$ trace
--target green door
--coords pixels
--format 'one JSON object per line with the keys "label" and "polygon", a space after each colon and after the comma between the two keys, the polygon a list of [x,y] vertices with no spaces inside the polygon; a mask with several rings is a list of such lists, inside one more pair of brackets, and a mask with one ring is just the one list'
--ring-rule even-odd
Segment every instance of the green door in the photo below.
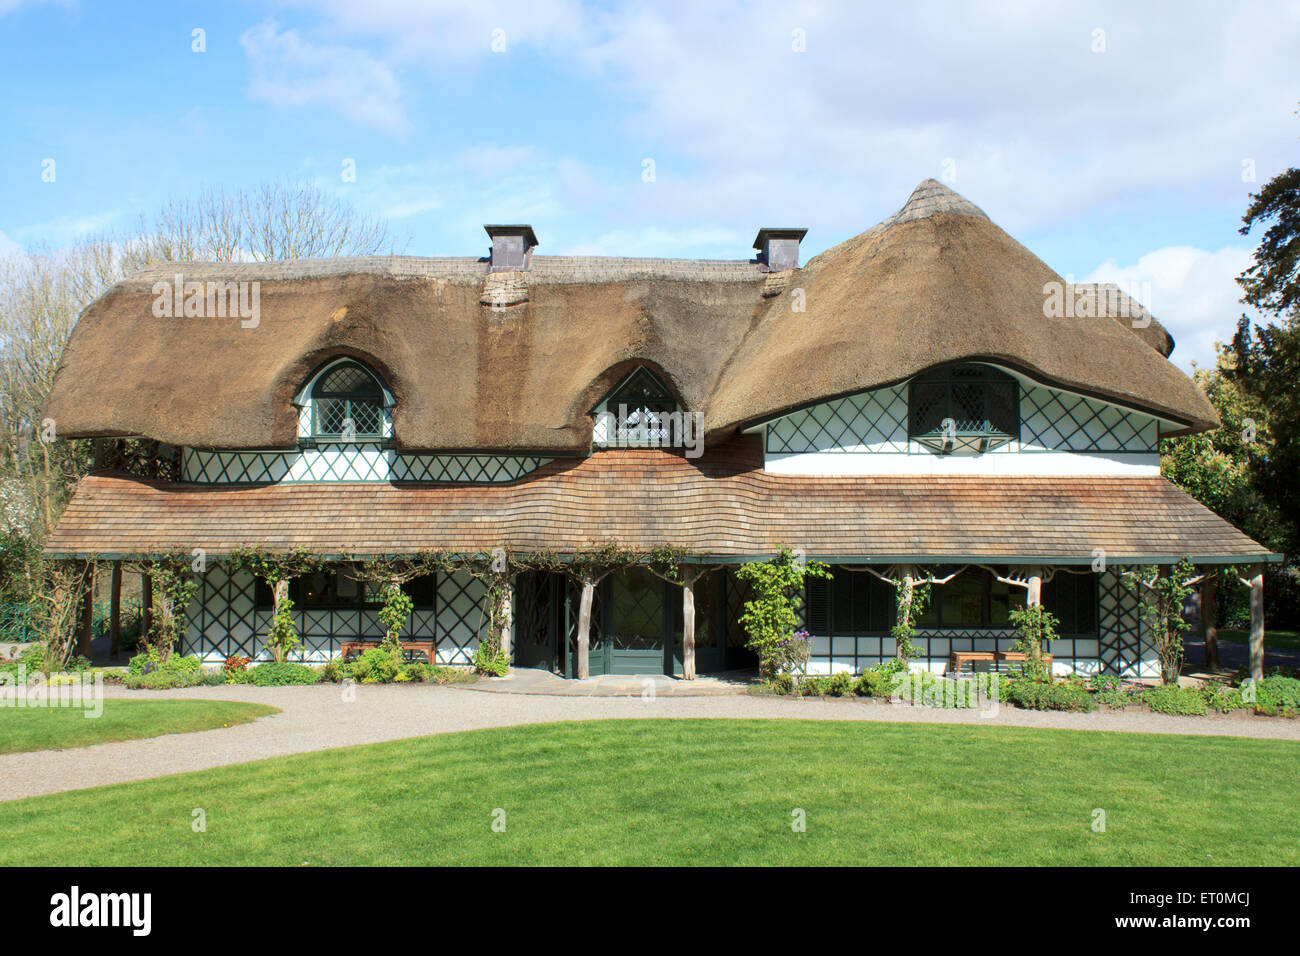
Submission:
{"label": "green door", "polygon": [[[605,587],[604,639],[602,645],[604,674],[662,674],[666,672],[666,619],[665,582],[643,568],[630,568],[610,576]],[[593,675],[596,671],[594,660],[596,650],[592,648]]]}

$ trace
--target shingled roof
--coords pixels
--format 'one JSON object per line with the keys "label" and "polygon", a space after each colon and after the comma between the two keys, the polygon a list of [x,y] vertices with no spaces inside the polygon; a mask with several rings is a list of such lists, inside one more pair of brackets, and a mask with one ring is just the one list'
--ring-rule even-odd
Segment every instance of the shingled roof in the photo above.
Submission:
{"label": "shingled roof", "polygon": [[520,551],[578,552],[614,542],[631,549],[670,545],[715,558],[741,560],[795,546],[811,555],[887,562],[911,558],[1019,563],[1090,564],[1100,548],[1112,563],[1179,558],[1189,553],[1204,561],[1241,562],[1266,559],[1267,551],[1163,478],[1070,477],[794,477],[765,472],[758,438],[742,435],[694,461],[657,449],[623,449],[550,464],[514,485],[400,485],[367,483],[219,488],[153,482],[121,475],[99,474],[84,478],[45,547],[48,554],[68,556],[131,556],[201,548],[216,557],[238,546],[301,547],[330,556],[410,553],[430,549],[474,554],[499,547]]}
{"label": "shingled roof", "polygon": [[[529,271],[488,274],[483,259],[394,257],[235,264],[177,263],[140,272],[115,286],[86,309],[73,332],[44,411],[65,438],[139,434],[173,444],[223,448],[284,447],[296,443],[293,395],[309,374],[330,356],[361,357],[383,375],[395,396],[394,437],[399,447],[412,449],[582,452],[591,447],[591,407],[635,365],[647,364],[671,384],[688,410],[701,411],[712,440],[724,439],[739,427],[827,398],[898,382],[938,362],[985,358],[1019,370],[1031,378],[1150,412],[1172,423],[1170,431],[1217,427],[1215,411],[1189,378],[1166,359],[1173,342],[1156,321],[1138,330],[1127,319],[1044,317],[1044,286],[1061,278],[960,196],[933,180],[921,184],[898,215],[789,272],[765,274],[757,262],[533,256]],[[242,328],[239,319],[153,316],[154,286],[179,274],[187,281],[258,281],[261,319],[255,328]]]}

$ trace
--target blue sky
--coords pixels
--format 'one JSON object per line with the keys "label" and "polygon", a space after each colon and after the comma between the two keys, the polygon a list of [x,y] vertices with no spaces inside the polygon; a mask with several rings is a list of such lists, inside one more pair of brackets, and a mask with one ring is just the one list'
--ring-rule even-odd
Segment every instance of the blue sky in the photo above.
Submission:
{"label": "blue sky", "polygon": [[[761,225],[808,225],[805,257],[863,231],[898,208],[919,180],[942,178],[1061,273],[1082,280],[1119,280],[1134,286],[1180,342],[1176,359],[1209,361],[1213,339],[1230,334],[1240,309],[1233,277],[1248,263],[1253,240],[1236,234],[1249,192],[1297,161],[1300,132],[1300,3],[943,4],[615,2],[447,3],[404,0],[232,0],[222,3],[0,0],[0,122],[0,252],[129,226],[168,197],[210,185],[242,186],[287,176],[309,177],[387,219],[413,255],[469,255],[486,249],[485,221],[531,221],[546,253],[742,258]],[[343,161],[355,160],[356,182],[342,181]],[[55,182],[40,179],[46,159],[55,160]],[[204,52],[193,52],[195,30],[203,30]]]}

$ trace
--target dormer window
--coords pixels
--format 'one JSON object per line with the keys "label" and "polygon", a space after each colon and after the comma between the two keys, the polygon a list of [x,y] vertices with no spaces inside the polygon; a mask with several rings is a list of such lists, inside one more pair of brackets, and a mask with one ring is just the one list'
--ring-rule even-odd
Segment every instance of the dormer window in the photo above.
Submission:
{"label": "dormer window", "polygon": [[355,361],[347,360],[327,368],[318,377],[310,392],[311,414],[311,437],[317,441],[336,442],[378,441],[385,437],[385,409],[388,404],[386,392],[379,380],[369,369]]}
{"label": "dormer window", "polygon": [[981,453],[1006,444],[1019,436],[1019,393],[1017,379],[988,365],[966,364],[933,369],[918,376],[911,383],[909,401],[909,438],[941,454],[964,453]]}
{"label": "dormer window", "polygon": [[663,384],[645,368],[639,368],[619,385],[595,410],[594,442],[599,445],[631,447],[662,447],[674,444],[680,438],[673,430],[681,427],[677,401]]}

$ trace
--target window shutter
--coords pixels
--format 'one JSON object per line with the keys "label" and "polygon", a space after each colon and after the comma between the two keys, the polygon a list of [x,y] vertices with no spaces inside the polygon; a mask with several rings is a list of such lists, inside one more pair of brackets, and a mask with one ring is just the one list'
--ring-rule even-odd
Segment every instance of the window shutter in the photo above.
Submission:
{"label": "window shutter", "polygon": [[828,580],[823,578],[808,578],[805,582],[805,602],[804,615],[808,632],[818,636],[825,636],[830,634],[830,598]]}

